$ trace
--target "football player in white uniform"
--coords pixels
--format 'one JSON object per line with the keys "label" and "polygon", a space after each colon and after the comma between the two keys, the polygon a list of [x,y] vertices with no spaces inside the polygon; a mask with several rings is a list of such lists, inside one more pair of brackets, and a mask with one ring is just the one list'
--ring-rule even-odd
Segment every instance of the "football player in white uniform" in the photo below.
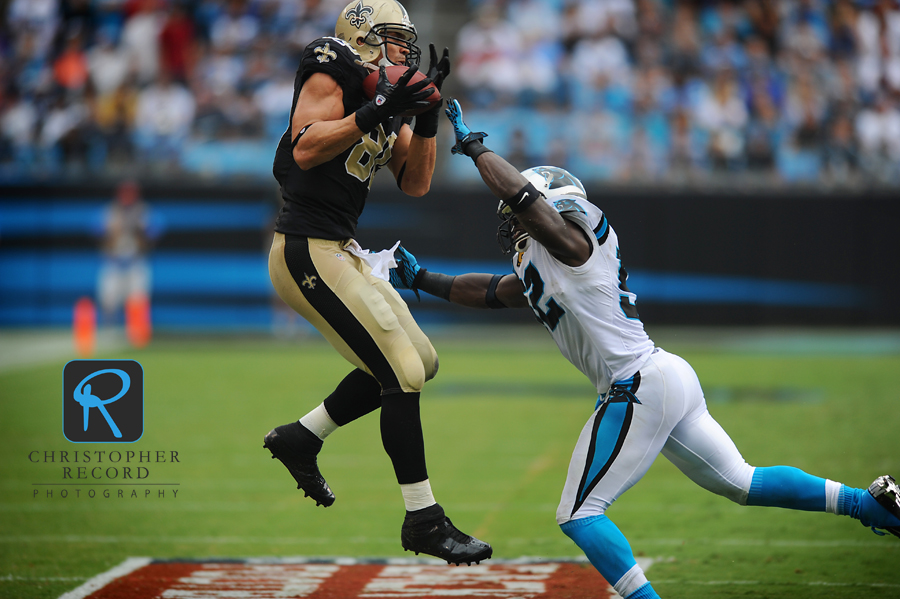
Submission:
{"label": "football player in white uniform", "polygon": [[457,141],[452,152],[471,156],[489,189],[502,200],[498,210],[503,220],[498,236],[505,251],[513,250],[514,275],[468,274],[453,277],[421,269],[413,255],[400,247],[391,278],[396,287],[421,290],[461,305],[485,308],[530,307],[564,354],[597,388],[599,398],[575,445],[557,514],[557,522],[619,594],[630,599],[659,597],[632,555],[626,539],[604,511],[644,475],[660,452],[698,485],[742,505],[769,506],[846,515],[859,519],[864,525],[900,536],[900,489],[891,476],[880,476],[866,489],[852,488],[787,466],[753,467],[747,463],[723,428],[709,414],[697,375],[685,360],[655,346],[645,332],[635,306],[636,296],[626,287],[627,274],[620,259],[618,238],[602,211],[588,201],[583,185],[573,175],[558,167],[536,167],[520,172],[481,143],[486,134],[473,132],[464,123],[458,102],[450,100],[447,113],[454,127]]}

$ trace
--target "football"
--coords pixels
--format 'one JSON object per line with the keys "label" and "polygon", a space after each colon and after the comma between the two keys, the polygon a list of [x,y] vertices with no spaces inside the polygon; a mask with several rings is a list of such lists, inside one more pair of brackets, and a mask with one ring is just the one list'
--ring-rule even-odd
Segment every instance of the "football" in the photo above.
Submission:
{"label": "football", "polygon": [[[432,83],[424,89],[431,90],[432,94],[424,99],[430,103],[420,108],[407,111],[400,114],[400,116],[409,117],[419,114],[431,108],[437,103],[441,102],[441,96],[439,91]],[[367,75],[363,82],[363,88],[365,96],[371,100],[374,96],[379,76],[379,72],[376,70]],[[385,68],[387,79],[393,84],[405,73],[408,67],[403,65],[392,65]],[[407,85],[411,85],[426,78],[425,74],[421,71],[417,71],[410,79]]]}

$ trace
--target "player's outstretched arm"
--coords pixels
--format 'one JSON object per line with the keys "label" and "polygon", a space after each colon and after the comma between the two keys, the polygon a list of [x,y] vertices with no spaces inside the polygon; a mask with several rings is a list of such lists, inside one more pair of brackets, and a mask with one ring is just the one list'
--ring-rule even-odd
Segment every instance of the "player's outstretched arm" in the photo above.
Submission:
{"label": "player's outstretched arm", "polygon": [[482,178],[492,193],[511,208],[521,224],[531,237],[546,247],[555,258],[570,266],[582,265],[590,256],[591,246],[580,227],[568,224],[561,216],[544,201],[538,201],[542,196],[513,165],[483,145],[482,140],[488,135],[483,132],[472,132],[463,120],[462,111],[458,101],[450,98],[446,112],[454,128],[456,143],[451,150],[455,154],[465,154],[472,158]]}
{"label": "player's outstretched arm", "polygon": [[496,275],[480,273],[470,273],[454,276],[429,271],[421,267],[415,257],[402,246],[397,249],[395,256],[398,266],[390,270],[390,282],[395,288],[422,291],[460,305],[477,308],[485,308],[528,307],[521,281],[513,275]]}

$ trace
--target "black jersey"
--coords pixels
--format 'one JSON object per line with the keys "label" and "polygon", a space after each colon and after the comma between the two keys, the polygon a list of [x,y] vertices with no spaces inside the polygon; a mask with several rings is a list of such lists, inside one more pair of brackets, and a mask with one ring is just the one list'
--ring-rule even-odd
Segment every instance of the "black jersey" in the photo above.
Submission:
{"label": "black jersey", "polygon": [[[290,124],[278,144],[273,166],[273,173],[280,185],[284,204],[276,220],[275,230],[282,233],[317,238],[335,240],[353,238],[375,172],[390,160],[393,144],[403,123],[400,117],[388,119],[336,157],[325,163],[304,171],[294,161],[292,153],[292,129]],[[344,117],[351,114],[368,101],[363,92],[362,83],[369,70],[360,64],[358,54],[342,40],[325,36],[309,44],[304,51],[295,79],[293,101],[290,114],[292,119],[302,85],[313,73],[322,72],[331,76],[343,90]]]}

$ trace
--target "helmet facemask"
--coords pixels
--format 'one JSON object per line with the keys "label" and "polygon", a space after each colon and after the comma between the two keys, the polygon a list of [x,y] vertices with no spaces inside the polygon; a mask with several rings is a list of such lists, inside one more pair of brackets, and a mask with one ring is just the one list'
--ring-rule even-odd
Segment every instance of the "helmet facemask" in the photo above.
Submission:
{"label": "helmet facemask", "polygon": [[528,243],[530,236],[521,225],[516,215],[509,206],[501,201],[496,212],[501,221],[497,233],[497,240],[503,254],[508,255],[514,252],[524,252],[527,248]]}
{"label": "helmet facemask", "polygon": [[[421,53],[419,47],[414,43],[418,37],[414,27],[395,23],[375,24],[364,39],[364,43],[374,46],[380,46],[382,57],[378,62],[379,66],[390,66],[396,64],[402,64],[406,66],[418,65]],[[389,59],[388,44],[406,48],[408,52],[403,63],[395,63]]]}

